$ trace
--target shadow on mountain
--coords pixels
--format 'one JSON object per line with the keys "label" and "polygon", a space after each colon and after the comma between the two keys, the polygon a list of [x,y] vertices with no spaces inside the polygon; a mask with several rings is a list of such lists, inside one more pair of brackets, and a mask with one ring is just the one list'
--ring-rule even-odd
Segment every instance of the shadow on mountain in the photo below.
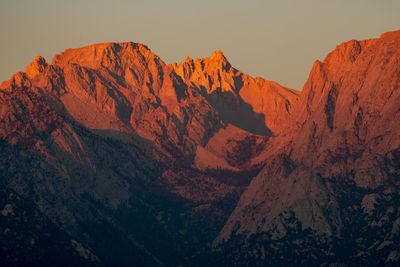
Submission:
{"label": "shadow on mountain", "polygon": [[272,136],[273,134],[271,130],[265,125],[265,115],[263,114],[254,112],[252,106],[245,102],[238,96],[231,92],[221,92],[221,88],[219,88],[210,94],[205,96],[210,104],[215,108],[221,117],[221,118],[226,124],[230,124],[254,134],[266,136]]}
{"label": "shadow on mountain", "polygon": [[[76,247],[82,245],[74,240],[44,215],[33,202],[24,198],[13,190],[8,188],[1,184],[0,191],[0,205],[3,209],[0,219],[0,224],[5,230],[0,232],[0,247],[8,249],[6,250],[0,250],[0,266],[43,266],[47,265],[60,266],[90,266],[95,265],[98,259],[90,253],[88,259],[81,257]],[[0,153],[8,149],[12,152],[12,149],[6,148],[7,144],[0,138]]]}

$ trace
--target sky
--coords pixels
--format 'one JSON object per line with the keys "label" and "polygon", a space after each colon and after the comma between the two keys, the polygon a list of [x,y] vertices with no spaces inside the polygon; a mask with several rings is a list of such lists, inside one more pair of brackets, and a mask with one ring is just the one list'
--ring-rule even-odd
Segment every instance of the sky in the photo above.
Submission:
{"label": "sky", "polygon": [[287,87],[301,90],[316,59],[321,60],[340,43],[353,39],[366,39],[379,37],[381,33],[400,29],[400,0],[282,0],[278,1],[262,0],[204,0],[200,1],[184,0],[67,0],[0,0],[0,81],[8,80],[16,71],[22,71],[38,55],[44,56],[49,63],[56,54],[68,48],[74,48],[96,43],[132,41],[146,44],[155,53],[167,63],[183,61],[189,54],[193,58],[210,56],[214,50],[221,49],[232,65],[243,72],[253,76],[275,81]]}

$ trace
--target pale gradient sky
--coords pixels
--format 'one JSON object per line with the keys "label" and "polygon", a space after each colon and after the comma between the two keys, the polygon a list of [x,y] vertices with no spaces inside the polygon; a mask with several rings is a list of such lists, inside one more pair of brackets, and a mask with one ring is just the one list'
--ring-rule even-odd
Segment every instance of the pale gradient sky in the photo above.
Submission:
{"label": "pale gradient sky", "polygon": [[13,73],[23,69],[38,55],[44,56],[49,63],[56,54],[68,48],[73,48],[101,42],[120,41],[132,41],[146,44],[167,63],[184,60],[188,54],[194,58],[209,56],[214,50],[221,49],[234,67],[248,74],[275,81],[285,86],[301,90],[313,63],[317,59],[321,60],[339,43],[353,39],[367,39],[377,37],[384,32],[400,29],[400,0],[282,0],[278,1],[258,0],[204,0],[200,1],[182,0],[138,0],[134,1],[124,0],[107,1],[103,0],[0,0],[0,82],[9,79]]}

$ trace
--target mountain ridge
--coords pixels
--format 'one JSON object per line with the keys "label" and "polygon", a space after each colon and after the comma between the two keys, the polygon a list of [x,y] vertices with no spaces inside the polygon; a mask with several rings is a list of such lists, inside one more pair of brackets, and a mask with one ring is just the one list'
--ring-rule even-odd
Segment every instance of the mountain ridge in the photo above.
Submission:
{"label": "mountain ridge", "polygon": [[[276,147],[264,156],[266,165],[254,179],[242,195],[237,206],[215,242],[216,246],[230,240],[240,248],[240,241],[256,251],[256,258],[261,259],[260,253],[271,255],[277,252],[272,243],[281,242],[283,246],[296,247],[298,252],[319,254],[313,260],[334,263],[338,261],[365,263],[372,261],[377,264],[373,255],[377,253],[373,243],[381,243],[380,238],[391,244],[391,237],[365,237],[373,229],[374,222],[385,221],[389,230],[395,219],[385,219],[376,210],[392,209],[385,201],[397,201],[398,195],[390,192],[396,192],[399,184],[399,158],[400,140],[398,124],[400,117],[398,105],[399,96],[399,85],[400,31],[383,35],[379,38],[363,41],[349,41],[337,46],[322,62],[316,61],[294,110],[292,119]],[[399,258],[392,259],[399,247],[392,245],[380,260],[387,264],[396,262]],[[308,259],[282,253],[281,256],[286,257],[288,262],[306,263]],[[340,259],[330,258],[329,251],[340,251],[342,245],[348,250]],[[299,237],[303,241],[314,242],[311,247],[294,244]],[[352,218],[358,225],[360,232],[345,229],[353,227]],[[372,199],[376,207],[368,207],[367,203]],[[359,244],[351,243],[354,238],[361,238]],[[393,218],[397,218],[398,212],[394,211]],[[362,257],[356,258],[357,253],[362,253]],[[323,246],[331,248],[324,252]],[[245,259],[251,255],[240,255]],[[321,250],[314,250],[318,245]],[[263,240],[264,235],[270,236]]]}
{"label": "mountain ridge", "polygon": [[[362,41],[353,40],[340,44],[322,61],[316,61],[301,93],[273,82],[249,76],[234,68],[219,49],[210,56],[193,60],[189,55],[182,63],[166,64],[145,45],[131,42],[97,44],[65,51],[55,56],[49,65],[43,57],[37,56],[24,72],[19,72],[0,85],[0,139],[2,192],[15,192],[22,201],[13,203],[10,196],[4,210],[5,222],[15,228],[14,219],[23,221],[22,214],[9,212],[12,207],[34,206],[39,212],[32,222],[48,221],[63,233],[63,238],[57,246],[64,246],[70,255],[71,245],[87,264],[111,265],[136,263],[146,265],[211,264],[220,265],[262,264],[279,265],[293,263],[300,265],[355,263],[362,264],[394,264],[400,260],[400,249],[395,241],[398,236],[400,178],[400,110],[398,105],[400,97],[400,31],[382,34],[379,38]],[[98,237],[96,230],[105,233]],[[157,234],[159,243],[153,242]]]}
{"label": "mountain ridge", "polygon": [[[259,152],[252,152],[253,147],[260,150],[268,136],[259,136],[230,124],[219,112],[200,88],[184,81],[174,70],[143,45],[131,43],[108,43],[67,50],[55,56],[49,65],[40,55],[26,68],[26,72],[19,72],[0,85],[0,137],[4,142],[1,147],[3,167],[1,174],[3,186],[18,193],[25,201],[33,203],[42,214],[69,236],[71,244],[82,244],[74,248],[86,251],[104,265],[134,262],[153,265],[176,264],[189,261],[193,254],[202,252],[217,234],[246,185],[260,168],[247,163]],[[160,236],[158,245],[150,245],[154,231]],[[258,117],[247,104],[249,119]],[[239,149],[248,145],[250,149],[243,155]],[[106,234],[99,236],[90,229],[98,229]],[[115,242],[121,245],[121,249],[109,248]],[[241,96],[235,96],[235,101],[241,101]],[[32,156],[26,157],[22,150]],[[226,164],[227,169],[218,169]]]}

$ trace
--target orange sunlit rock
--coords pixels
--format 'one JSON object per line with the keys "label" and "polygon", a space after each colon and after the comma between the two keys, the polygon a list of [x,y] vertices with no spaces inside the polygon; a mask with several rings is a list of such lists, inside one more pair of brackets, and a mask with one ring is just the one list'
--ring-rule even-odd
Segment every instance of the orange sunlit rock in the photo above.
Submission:
{"label": "orange sunlit rock", "polygon": [[[374,190],[390,183],[394,177],[399,177],[398,158],[400,146],[400,31],[383,34],[380,38],[363,41],[350,41],[337,46],[322,62],[316,61],[294,108],[290,121],[281,136],[272,140],[270,149],[263,152],[262,157],[258,160],[265,163],[265,167],[252,182],[245,192],[233,213],[217,239],[216,244],[228,240],[233,233],[248,236],[254,233],[268,232],[276,239],[285,235],[285,231],[279,217],[286,210],[294,213],[304,229],[309,228],[318,233],[329,236],[335,235],[335,229],[343,227],[339,206],[341,199],[326,184],[334,179],[343,179],[346,183],[355,185],[366,190]],[[382,161],[390,162],[387,166]]]}
{"label": "orange sunlit rock", "polygon": [[[253,78],[233,68],[224,55],[221,50],[216,50],[210,57],[193,60],[189,57],[182,63],[172,65],[177,74],[181,76],[184,81],[191,83],[198,87],[210,100],[217,108],[221,114],[226,114],[228,121],[238,126],[260,134],[267,134],[266,128],[273,133],[279,133],[286,124],[293,105],[297,101],[298,93],[296,90],[286,88],[275,82],[265,80],[261,78]],[[251,127],[248,123],[253,124],[265,124],[265,129]],[[255,122],[251,120],[252,115],[256,114],[260,118]],[[229,103],[227,106],[220,103]]]}
{"label": "orange sunlit rock", "polygon": [[37,75],[45,70],[48,65],[46,61],[43,57],[39,56],[37,56],[31,64],[26,67],[25,72],[27,76],[31,79],[35,77]]}

